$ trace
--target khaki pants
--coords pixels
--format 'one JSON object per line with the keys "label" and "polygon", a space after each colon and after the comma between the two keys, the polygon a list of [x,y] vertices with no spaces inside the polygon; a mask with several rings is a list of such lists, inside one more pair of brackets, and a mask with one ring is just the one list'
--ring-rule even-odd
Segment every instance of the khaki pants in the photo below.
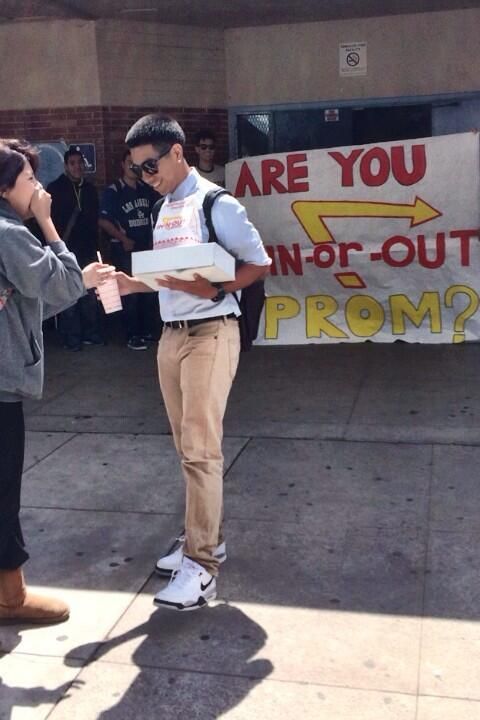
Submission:
{"label": "khaki pants", "polygon": [[218,575],[218,562],[212,555],[219,541],[223,507],[223,455],[222,450],[223,420],[229,394],[238,364],[240,344],[238,323],[236,319],[223,319],[200,324],[190,328],[174,329],[165,327],[159,344],[158,363],[160,385],[172,431],[176,448],[180,458],[186,486],[185,539],[184,553],[214,575]]}

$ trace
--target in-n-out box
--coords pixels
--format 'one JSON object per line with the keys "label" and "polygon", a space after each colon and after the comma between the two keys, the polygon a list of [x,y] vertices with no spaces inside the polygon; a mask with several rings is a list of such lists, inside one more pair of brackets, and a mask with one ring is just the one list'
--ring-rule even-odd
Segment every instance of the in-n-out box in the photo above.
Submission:
{"label": "in-n-out box", "polygon": [[198,244],[137,252],[132,252],[132,275],[154,289],[159,290],[156,279],[162,279],[167,275],[187,280],[194,280],[194,274],[198,274],[213,282],[223,282],[235,280],[235,259],[217,243],[210,242]]}

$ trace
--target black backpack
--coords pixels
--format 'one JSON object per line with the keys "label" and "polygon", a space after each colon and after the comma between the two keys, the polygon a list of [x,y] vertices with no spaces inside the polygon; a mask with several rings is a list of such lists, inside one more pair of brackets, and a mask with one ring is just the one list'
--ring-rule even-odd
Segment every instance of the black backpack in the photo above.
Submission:
{"label": "black backpack", "polygon": [[[233,294],[241,312],[239,324],[242,352],[250,351],[254,340],[257,338],[261,314],[265,303],[265,292],[264,279],[255,282],[242,290],[240,301],[235,291]],[[224,194],[230,194],[227,190],[221,188],[208,191],[204,198],[202,206],[206,224],[209,234],[209,242],[216,242],[221,245],[212,222],[212,207],[217,198]],[[152,225],[155,227],[160,210],[165,199],[161,197],[152,208]]]}

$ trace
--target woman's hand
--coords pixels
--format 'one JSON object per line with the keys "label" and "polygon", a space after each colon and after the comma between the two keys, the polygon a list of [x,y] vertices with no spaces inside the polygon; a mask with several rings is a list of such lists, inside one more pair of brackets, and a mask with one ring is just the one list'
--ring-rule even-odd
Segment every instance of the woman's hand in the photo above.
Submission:
{"label": "woman's hand", "polygon": [[51,210],[51,195],[44,190],[43,186],[38,182],[30,202],[30,211],[41,227],[44,222],[50,220]]}
{"label": "woman's hand", "polygon": [[114,276],[115,270],[114,266],[109,265],[97,262],[93,262],[83,268],[82,273],[84,283],[86,288],[88,289],[96,287],[104,282]]}
{"label": "woman's hand", "polygon": [[61,240],[51,218],[51,195],[44,190],[42,185],[37,181],[30,203],[28,210],[28,217],[33,216],[37,221],[42,231],[45,241],[49,244]]}

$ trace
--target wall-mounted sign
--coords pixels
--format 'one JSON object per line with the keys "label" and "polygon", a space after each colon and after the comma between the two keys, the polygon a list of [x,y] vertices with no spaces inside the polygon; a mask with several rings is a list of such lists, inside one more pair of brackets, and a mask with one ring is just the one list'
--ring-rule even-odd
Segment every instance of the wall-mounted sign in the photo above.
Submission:
{"label": "wall-mounted sign", "polygon": [[337,108],[331,108],[329,109],[325,109],[324,112],[324,121],[327,122],[338,122],[339,120],[339,109]]}
{"label": "wall-mounted sign", "polygon": [[70,147],[74,147],[80,151],[83,155],[85,163],[85,171],[88,173],[96,173],[96,160],[95,145],[92,143],[78,143],[74,142],[70,144]]}
{"label": "wall-mounted sign", "polygon": [[367,76],[367,42],[359,42],[357,43],[340,43],[339,48],[339,72],[340,76]]}

